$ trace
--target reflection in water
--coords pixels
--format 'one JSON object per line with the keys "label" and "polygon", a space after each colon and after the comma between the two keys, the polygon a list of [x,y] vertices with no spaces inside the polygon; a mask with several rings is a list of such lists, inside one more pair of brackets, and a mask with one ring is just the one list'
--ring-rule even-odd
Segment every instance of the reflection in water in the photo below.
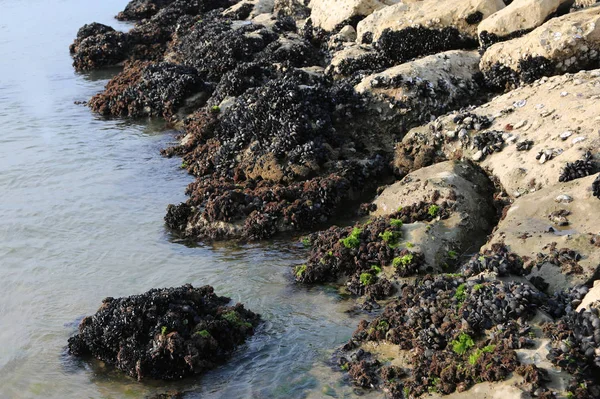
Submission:
{"label": "reflection in water", "polygon": [[[161,158],[158,151],[174,139],[173,132],[165,132],[161,121],[105,120],[92,115],[86,107],[73,103],[90,99],[116,70],[75,75],[67,49],[80,25],[94,20],[122,29],[128,27],[113,20],[112,16],[126,5],[126,0],[89,1],[65,0],[59,2],[4,0],[0,17],[0,127],[0,293],[0,398],[81,398],[110,398],[133,397],[175,389],[189,391],[189,397],[216,398],[288,398],[321,397],[332,389],[342,398],[353,392],[325,363],[331,351],[349,338],[358,320],[345,312],[348,305],[334,289],[294,287],[288,270],[304,256],[303,250],[286,241],[247,245],[222,244],[185,246],[165,232],[162,221],[166,205],[184,200],[184,188],[192,179],[179,169],[180,160]],[[175,383],[136,382],[96,362],[84,362],[70,358],[64,351],[66,342],[83,316],[94,312],[104,297],[131,295],[154,287],[177,286],[185,283],[213,285],[219,295],[227,295],[263,315],[265,322],[255,336],[225,365],[198,378]]]}

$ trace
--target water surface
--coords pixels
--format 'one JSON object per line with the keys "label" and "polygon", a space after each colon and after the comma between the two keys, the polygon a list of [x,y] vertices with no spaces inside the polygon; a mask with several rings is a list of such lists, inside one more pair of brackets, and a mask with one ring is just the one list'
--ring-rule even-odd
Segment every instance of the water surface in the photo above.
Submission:
{"label": "water surface", "polygon": [[[189,390],[188,397],[217,398],[288,398],[323,397],[323,389],[331,386],[339,397],[351,396],[352,390],[325,364],[332,350],[349,338],[359,319],[344,312],[350,306],[332,288],[301,289],[292,284],[289,271],[305,254],[289,241],[249,245],[186,246],[174,241],[162,224],[166,205],[184,200],[183,191],[192,179],[179,168],[180,160],[160,158],[159,151],[175,138],[159,121],[103,120],[73,102],[86,100],[101,89],[114,71],[79,75],[72,70],[68,47],[81,24],[96,21],[127,29],[111,17],[125,6],[126,0],[0,0],[0,398],[135,398],[174,389]],[[137,382],[96,363],[75,361],[63,352],[81,317],[95,312],[104,297],[137,294],[154,287],[177,286],[187,283],[213,285],[219,295],[226,295],[262,314],[266,321],[255,336],[235,354],[231,362],[203,376],[175,384]]]}

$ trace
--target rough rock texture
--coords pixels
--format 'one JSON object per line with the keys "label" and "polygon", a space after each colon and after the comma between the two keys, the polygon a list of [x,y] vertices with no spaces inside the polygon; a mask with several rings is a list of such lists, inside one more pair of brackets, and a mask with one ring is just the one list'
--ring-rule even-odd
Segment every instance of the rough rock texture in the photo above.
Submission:
{"label": "rough rock texture", "polygon": [[572,3],[572,0],[515,0],[506,7],[493,14],[478,25],[478,35],[482,46],[487,47],[497,42],[519,36],[536,28],[544,23],[553,14],[561,7],[566,8]]}
{"label": "rough rock texture", "polygon": [[178,288],[153,289],[143,294],[120,298],[106,298],[97,313],[82,320],[78,334],[69,339],[69,352],[76,356],[92,356],[109,364],[139,380],[146,378],[171,380],[201,373],[225,361],[235,348],[254,332],[254,327],[259,323],[259,316],[239,305],[229,306],[230,298],[216,296],[211,286],[197,288],[187,285]]}
{"label": "rough rock texture", "polygon": [[[406,135],[396,151],[395,167],[400,170],[409,171],[433,162],[436,156],[451,159],[463,157],[475,160],[499,180],[509,196],[518,197],[559,182],[564,172],[574,168],[567,166],[585,158],[587,151],[591,153],[592,164],[598,169],[600,139],[596,127],[600,113],[600,70],[543,79],[533,84],[519,88],[477,108],[444,116],[429,124],[412,130]],[[595,173],[594,169],[588,170],[584,163],[573,165],[586,173]],[[430,154],[425,160],[422,154]]]}
{"label": "rough rock texture", "polygon": [[369,92],[374,95],[381,101],[383,108],[394,108],[405,114],[407,119],[411,117],[416,118],[422,123],[429,121],[432,115],[439,115],[448,110],[465,104],[465,98],[471,103],[476,102],[481,89],[478,83],[479,73],[478,65],[479,57],[478,53],[457,50],[446,52],[430,56],[387,69],[382,72],[364,77],[354,89],[359,93]]}
{"label": "rough rock texture", "polygon": [[359,295],[366,293],[378,299],[390,295],[380,291],[377,284],[424,272],[449,270],[463,253],[473,250],[483,243],[494,225],[496,214],[492,201],[493,186],[485,174],[472,164],[449,161],[413,172],[400,181],[386,188],[374,202],[376,210],[369,222],[356,224],[353,228],[332,228],[309,236],[311,251],[307,264],[297,267],[295,271],[296,280],[307,283],[334,281],[343,276],[351,277],[349,284],[350,291]]}
{"label": "rough rock texture", "polygon": [[[454,29],[461,35],[471,38],[477,38],[477,26],[479,22],[505,7],[503,0],[467,0],[463,1],[447,0],[423,0],[425,1],[403,2],[380,9],[358,23],[357,29],[358,41],[362,41],[365,34],[369,33],[374,41],[378,41],[386,29],[401,34],[403,30],[418,26],[430,31],[433,36],[437,30]],[[417,47],[426,44],[421,41],[413,44]]]}
{"label": "rough rock texture", "polygon": [[78,32],[74,42],[70,47],[70,51],[73,57],[73,65],[77,71],[82,71],[117,65],[126,59],[129,48],[129,44],[127,40],[126,34],[116,31],[111,27],[97,23],[85,24]]}
{"label": "rough rock texture", "polygon": [[[596,216],[600,210],[600,202],[592,196],[589,187],[594,177],[587,177],[563,184],[557,184],[520,198],[514,202],[497,228],[487,247],[496,243],[502,243],[533,265],[529,278],[541,277],[548,286],[547,291],[550,293],[588,282],[600,269],[600,252],[592,240],[593,235],[598,233]],[[570,200],[564,200],[568,196]]]}
{"label": "rough rock texture", "polygon": [[123,72],[118,75],[107,84],[105,91],[96,95],[90,100],[89,105],[94,111],[104,115],[111,115],[137,117],[144,116],[160,116],[168,118],[191,96],[202,91],[205,87],[196,69],[179,65],[167,63],[152,64],[137,62],[128,65]]}
{"label": "rough rock texture", "polygon": [[[528,335],[530,328],[526,321],[532,318],[541,299],[538,293],[526,285],[482,280],[466,280],[460,277],[441,276],[435,277],[427,276],[412,284],[405,285],[397,299],[387,305],[382,314],[371,321],[361,321],[351,340],[344,346],[342,354],[338,361],[340,367],[351,370],[349,375],[357,385],[365,386],[363,376],[367,376],[371,386],[378,386],[391,393],[390,398],[416,397],[429,393],[449,394],[456,391],[461,392],[480,381],[492,382],[506,380],[519,366],[516,350],[533,346],[533,342]],[[372,355],[369,351],[378,352],[378,346],[393,345],[386,355]],[[351,372],[357,365],[361,365],[362,373]],[[407,360],[397,362],[395,358]]]}
{"label": "rough rock texture", "polygon": [[522,82],[529,83],[543,76],[550,76],[567,72],[576,72],[582,69],[591,69],[599,67],[600,47],[600,6],[587,9],[568,14],[558,18],[554,18],[522,37],[493,45],[486,51],[481,60],[481,69],[489,83],[493,86],[500,88],[510,87]]}
{"label": "rough rock texture", "polygon": [[377,0],[311,0],[309,4],[311,11],[310,17],[314,25],[328,31],[332,31],[340,24],[346,21],[356,20],[366,17],[375,11],[390,5],[396,4],[400,0],[385,0],[381,1]]}
{"label": "rough rock texture", "polygon": [[419,201],[428,201],[435,203],[447,200],[454,202],[448,219],[434,221],[428,224],[420,223],[404,226],[404,240],[413,244],[415,250],[423,253],[427,270],[441,271],[445,264],[454,263],[457,256],[477,250],[478,243],[483,243],[495,224],[496,212],[492,201],[493,185],[483,171],[468,162],[447,161],[420,169],[409,174],[400,181],[386,188],[374,201],[377,208],[373,215],[387,215],[401,208]]}
{"label": "rough rock texture", "polygon": [[157,13],[161,9],[175,2],[177,0],[132,0],[127,5],[123,11],[118,13],[116,19],[124,21],[136,21],[151,17]]}

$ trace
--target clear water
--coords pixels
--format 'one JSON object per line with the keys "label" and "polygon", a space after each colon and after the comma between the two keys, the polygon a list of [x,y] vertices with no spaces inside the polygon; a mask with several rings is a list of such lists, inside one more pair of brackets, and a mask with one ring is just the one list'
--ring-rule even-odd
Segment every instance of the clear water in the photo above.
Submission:
{"label": "clear water", "polygon": [[[128,29],[111,18],[126,5],[126,0],[0,0],[0,398],[134,398],[175,389],[189,391],[188,397],[217,398],[287,398],[324,397],[323,388],[332,387],[338,397],[353,396],[352,391],[325,363],[332,350],[349,338],[359,319],[346,312],[350,304],[326,286],[309,290],[293,286],[289,267],[305,255],[290,242],[272,242],[259,245],[231,245],[187,247],[172,240],[162,223],[166,205],[184,200],[183,191],[191,178],[178,168],[180,160],[160,158],[159,150],[173,140],[173,132],[165,132],[160,122],[102,120],[74,101],[84,101],[102,89],[111,73],[77,74],[72,70],[68,47],[81,24],[96,21]],[[78,319],[95,311],[104,297],[140,293],[154,287],[177,286],[185,283],[213,285],[220,295],[227,295],[262,314],[266,321],[256,334],[226,365],[197,378],[169,384],[152,382],[139,383],[96,363],[75,361],[64,353],[66,341],[75,332]]]}

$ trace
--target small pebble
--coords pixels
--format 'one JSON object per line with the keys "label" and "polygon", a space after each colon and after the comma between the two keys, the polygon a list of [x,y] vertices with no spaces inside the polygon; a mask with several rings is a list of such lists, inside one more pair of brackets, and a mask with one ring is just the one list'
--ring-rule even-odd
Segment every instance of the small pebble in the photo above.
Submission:
{"label": "small pebble", "polygon": [[573,198],[570,196],[566,194],[561,194],[555,198],[555,202],[562,203],[569,203],[573,201]]}

